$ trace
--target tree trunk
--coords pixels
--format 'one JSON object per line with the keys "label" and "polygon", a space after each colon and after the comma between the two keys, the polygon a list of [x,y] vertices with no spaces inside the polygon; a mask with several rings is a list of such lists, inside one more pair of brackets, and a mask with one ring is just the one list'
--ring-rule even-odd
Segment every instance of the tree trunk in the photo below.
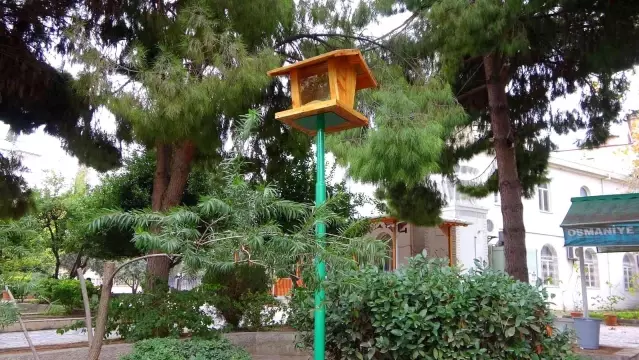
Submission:
{"label": "tree trunk", "polygon": [[83,249],[80,249],[80,250],[77,255],[73,265],[70,272],[70,278],[74,278],[79,275],[78,274],[79,269],[85,267],[81,265],[83,264],[82,260],[82,253]]}
{"label": "tree trunk", "polygon": [[61,264],[59,253],[57,251],[53,251],[54,256],[55,260],[55,267],[53,277],[54,279],[58,279],[59,277],[60,266]]}
{"label": "tree trunk", "polygon": [[[195,150],[194,144],[188,141],[175,145],[171,145],[160,143],[156,144],[156,169],[154,179],[152,198],[152,209],[155,211],[164,212],[175,206],[180,204],[190,172]],[[168,284],[169,273],[171,262],[169,258],[165,257],[154,257],[147,260],[147,275],[146,288],[149,292],[155,289],[157,284],[161,284],[161,288]],[[162,251],[151,251],[152,254],[162,253]]]}
{"label": "tree trunk", "polygon": [[99,360],[99,357],[106,332],[109,304],[113,282],[113,276],[115,272],[115,262],[107,261],[104,265],[104,270],[102,276],[103,281],[99,305],[96,320],[95,330],[92,343],[89,350],[88,360]]}
{"label": "tree trunk", "polygon": [[487,86],[488,97],[495,152],[497,161],[502,215],[503,219],[506,272],[518,280],[528,282],[528,273],[526,257],[525,234],[525,228],[523,218],[522,189],[517,170],[513,131],[510,122],[505,85],[507,80],[502,74],[503,61],[498,54],[492,53],[485,56],[483,61]]}
{"label": "tree trunk", "polygon": [[[18,321],[20,325],[21,329],[30,349],[35,360],[40,360],[39,356],[35,347],[30,337],[27,329],[22,319],[22,315],[18,312]],[[15,302],[15,299],[12,293],[7,285],[5,285],[5,290],[8,294],[9,295],[9,299],[11,302]]]}
{"label": "tree trunk", "polygon": [[91,312],[90,308],[90,304],[85,279],[83,273],[83,268],[79,268],[76,270],[76,274],[80,282],[82,296],[83,300],[83,304],[85,312],[85,323],[87,331],[87,335],[89,348],[93,342],[93,330]]}

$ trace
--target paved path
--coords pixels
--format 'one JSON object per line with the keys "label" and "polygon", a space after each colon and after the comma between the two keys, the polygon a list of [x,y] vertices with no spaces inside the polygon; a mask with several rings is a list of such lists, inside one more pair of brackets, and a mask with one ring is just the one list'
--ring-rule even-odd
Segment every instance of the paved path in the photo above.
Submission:
{"label": "paved path", "polygon": [[[29,331],[29,334],[35,346],[44,345],[50,345],[76,343],[87,342],[87,334],[79,330],[69,331],[62,335],[56,333],[56,330],[41,330],[37,331]],[[0,349],[6,349],[28,347],[28,344],[22,332],[10,332],[8,333],[0,333]],[[112,336],[109,338],[116,338],[118,337]]]}
{"label": "paved path", "polygon": [[607,346],[623,348],[639,348],[639,327],[631,326],[625,326],[609,327],[602,324],[600,331],[600,343]]}
{"label": "paved path", "polygon": [[[639,327],[621,326],[612,328],[602,324],[600,335],[600,341],[601,345],[623,348],[639,348]],[[30,331],[29,333],[35,345],[47,345],[77,343],[87,342],[86,334],[79,330],[67,332],[63,335],[59,335],[53,330],[43,330],[39,331]],[[0,349],[5,349],[27,347],[28,345],[22,333],[20,332],[14,332],[10,333],[0,333]],[[5,357],[0,357],[0,359],[8,359]],[[115,350],[119,349],[116,346]]]}
{"label": "paved path", "polygon": [[[47,351],[40,351],[38,353],[40,360],[86,360],[88,356],[88,348],[78,348],[76,349],[70,349]],[[101,360],[118,360],[120,357],[129,353],[131,349],[131,344],[115,344],[113,345],[103,345],[100,357]],[[0,360],[33,360],[33,357],[29,351],[21,354],[4,355],[0,355]]]}

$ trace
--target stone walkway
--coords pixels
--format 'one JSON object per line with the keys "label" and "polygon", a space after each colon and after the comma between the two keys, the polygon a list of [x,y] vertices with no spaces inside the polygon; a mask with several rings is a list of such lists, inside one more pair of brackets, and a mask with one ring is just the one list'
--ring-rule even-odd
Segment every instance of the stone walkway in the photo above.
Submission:
{"label": "stone walkway", "polygon": [[[639,327],[621,326],[612,328],[607,326],[602,325],[600,335],[600,343],[607,346],[623,348],[639,348]],[[53,330],[44,330],[40,331],[31,331],[29,333],[35,345],[49,345],[87,342],[86,334],[79,330],[67,332],[63,335],[59,335]],[[0,333],[0,349],[6,349],[27,347],[28,345],[22,333],[20,332],[13,332],[9,333]],[[116,339],[115,335],[109,338]]]}
{"label": "stone walkway", "polygon": [[625,326],[609,327],[602,324],[600,331],[600,344],[608,346],[622,348],[639,348],[639,327],[633,326]]}
{"label": "stone walkway", "polygon": [[[78,348],[74,349],[70,349],[47,351],[39,351],[39,356],[40,360],[86,360],[88,356],[88,352],[87,348]],[[115,345],[104,345],[101,352],[100,359],[103,360],[117,360],[124,355],[128,354],[131,350],[131,344],[117,344]],[[33,360],[33,357],[30,352],[25,352],[20,354],[2,355],[0,353],[0,360]]]}
{"label": "stone walkway", "polygon": [[[78,348],[76,349],[70,349],[40,352],[39,354],[40,360],[86,360],[87,356],[88,356],[86,348]],[[102,349],[100,359],[103,360],[117,360],[124,355],[128,354],[131,350],[131,344],[115,344],[113,345],[105,345]],[[310,356],[290,356],[268,355],[253,355],[252,360],[309,360]],[[22,354],[0,355],[0,360],[32,360],[33,358],[30,353],[24,353]]]}
{"label": "stone walkway", "polygon": [[[38,331],[28,331],[34,345],[51,345],[77,343],[87,342],[87,334],[79,330],[70,331],[62,335],[56,333],[56,330],[42,330]],[[0,349],[6,349],[28,347],[28,344],[22,332],[10,332],[8,333],[0,333]],[[115,336],[108,337],[112,339],[118,338]]]}

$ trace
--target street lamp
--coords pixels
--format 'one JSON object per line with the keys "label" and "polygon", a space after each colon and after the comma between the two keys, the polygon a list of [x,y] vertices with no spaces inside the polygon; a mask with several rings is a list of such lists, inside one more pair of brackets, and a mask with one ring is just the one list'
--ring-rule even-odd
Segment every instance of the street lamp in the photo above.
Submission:
{"label": "street lamp", "polygon": [[[355,49],[341,49],[269,71],[268,76],[289,75],[292,100],[292,109],[276,113],[275,118],[305,133],[316,136],[316,181],[315,200],[316,206],[322,205],[326,199],[324,144],[325,133],[331,133],[368,125],[368,118],[354,109],[355,91],[362,89],[376,87],[377,83],[359,51]],[[316,264],[319,281],[319,287],[315,294],[314,327],[314,360],[325,360],[325,295],[322,283],[326,275],[324,262],[318,259]],[[325,224],[319,223],[316,227],[316,238],[319,245],[324,247]]]}

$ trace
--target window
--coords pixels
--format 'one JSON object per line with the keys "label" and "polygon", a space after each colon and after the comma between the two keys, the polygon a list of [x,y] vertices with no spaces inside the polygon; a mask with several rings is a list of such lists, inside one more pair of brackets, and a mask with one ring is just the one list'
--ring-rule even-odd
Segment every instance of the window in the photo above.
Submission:
{"label": "window", "polygon": [[625,254],[623,260],[623,272],[624,290],[628,291],[636,287],[634,285],[635,279],[635,264],[631,255],[629,254]]}
{"label": "window", "polygon": [[598,265],[597,256],[594,251],[590,249],[586,249],[584,255],[584,260],[585,280],[587,287],[594,288],[599,287],[598,276]]}
{"label": "window", "polygon": [[540,184],[538,187],[538,193],[539,207],[540,211],[548,212],[550,211],[550,207],[549,194],[548,184]]}
{"label": "window", "polygon": [[544,245],[541,251],[541,274],[544,284],[549,285],[558,285],[558,258],[556,253],[553,247],[549,245]]}
{"label": "window", "polygon": [[590,196],[590,191],[586,186],[582,186],[580,189],[580,195],[581,197],[585,197]]}

